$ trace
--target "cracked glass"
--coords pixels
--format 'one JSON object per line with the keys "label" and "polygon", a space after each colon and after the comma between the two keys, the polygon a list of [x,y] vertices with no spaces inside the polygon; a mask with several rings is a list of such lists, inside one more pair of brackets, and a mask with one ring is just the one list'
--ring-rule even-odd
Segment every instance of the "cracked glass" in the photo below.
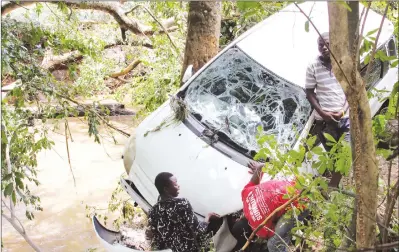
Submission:
{"label": "cracked glass", "polygon": [[296,140],[296,136],[302,131],[311,113],[311,107],[302,88],[292,84],[277,76],[260,65],[237,48],[230,48],[195,78],[188,88],[185,99],[191,113],[201,115],[201,122],[211,129],[222,132],[238,145],[250,151],[256,151],[260,150],[256,137],[259,125],[265,134],[274,134],[278,142],[282,146],[292,147]]}

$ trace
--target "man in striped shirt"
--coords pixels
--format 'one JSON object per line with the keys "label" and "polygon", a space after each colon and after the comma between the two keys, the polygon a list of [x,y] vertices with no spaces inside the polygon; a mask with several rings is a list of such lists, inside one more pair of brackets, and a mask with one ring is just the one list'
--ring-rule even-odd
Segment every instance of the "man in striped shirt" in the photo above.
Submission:
{"label": "man in striped shirt", "polygon": [[[327,47],[329,44],[329,32],[321,34],[322,36],[318,38],[318,48],[320,55],[308,65],[306,76],[306,82],[305,86],[308,100],[315,110],[315,125],[311,132],[311,133],[316,134],[326,150],[328,151],[332,148],[326,144],[327,140],[323,133],[328,133],[337,141],[345,133],[344,140],[350,143],[349,126],[348,104],[345,95],[341,86],[333,74],[330,56],[330,53]],[[332,177],[330,182],[330,186],[338,187],[342,175],[338,172],[333,172]]]}

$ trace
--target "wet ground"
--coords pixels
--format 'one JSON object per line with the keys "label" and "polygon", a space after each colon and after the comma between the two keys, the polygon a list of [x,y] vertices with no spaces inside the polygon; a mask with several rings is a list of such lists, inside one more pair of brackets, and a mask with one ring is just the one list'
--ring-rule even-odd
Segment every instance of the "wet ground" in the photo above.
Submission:
{"label": "wet ground", "polygon": [[[65,141],[64,131],[62,127],[55,133],[51,133],[50,137],[55,143],[53,149],[40,153],[38,160],[38,180],[42,183],[38,187],[33,186],[31,190],[33,194],[40,196],[44,212],[36,212],[34,220],[30,221],[25,217],[25,209],[20,205],[16,207],[17,215],[22,221],[31,239],[44,251],[87,251],[98,248],[94,251],[103,251],[93,231],[91,221],[86,216],[86,205],[98,206],[100,208],[106,208],[112,192],[116,187],[120,177],[125,172],[121,157],[127,137],[114,132],[114,135],[118,143],[114,144],[113,140],[105,130],[101,130],[101,144],[95,143],[93,138],[88,138],[87,127],[79,118],[70,118],[69,122],[74,142],[69,143],[71,162],[76,181],[75,188],[68,162]],[[13,251],[17,252],[33,251],[25,241],[6,220],[2,218],[2,233],[3,251]],[[129,133],[133,131],[132,116],[121,116],[112,118],[113,124]]]}

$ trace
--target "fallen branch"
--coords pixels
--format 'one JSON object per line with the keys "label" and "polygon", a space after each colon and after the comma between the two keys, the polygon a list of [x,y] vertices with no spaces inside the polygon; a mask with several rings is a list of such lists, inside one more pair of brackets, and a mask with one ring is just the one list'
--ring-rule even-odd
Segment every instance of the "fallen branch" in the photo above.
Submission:
{"label": "fallen branch", "polygon": [[141,63],[141,60],[136,60],[134,61],[125,68],[118,72],[110,74],[109,76],[113,78],[117,78],[117,77],[125,75],[131,71]]}
{"label": "fallen branch", "polygon": [[42,62],[41,67],[51,72],[52,71],[64,68],[66,68],[68,64],[79,61],[83,59],[83,55],[78,51],[71,51],[73,52],[69,52],[62,55],[53,56],[45,57]]}
{"label": "fallen branch", "polygon": [[125,43],[121,41],[118,41],[118,42],[106,45],[105,47],[104,45],[104,49],[106,49],[120,45],[136,46],[140,46],[147,47],[147,48],[152,49],[154,48],[152,44],[145,42],[140,43],[140,42],[135,41],[131,43]]}
{"label": "fallen branch", "polygon": [[68,6],[75,9],[90,9],[105,12],[111,15],[119,25],[120,27],[130,31],[135,34],[140,35],[144,35],[145,31],[151,30],[150,27],[146,26],[142,24],[137,20],[128,18],[120,6],[115,4],[100,2],[86,2],[78,3],[70,1],[63,2]]}
{"label": "fallen branch", "polygon": [[80,103],[76,101],[69,97],[63,95],[59,93],[52,90],[47,90],[39,88],[35,88],[39,91],[45,92],[49,93],[54,94],[57,96],[73,103],[84,108],[85,110],[89,110],[99,118],[104,124],[118,132],[125,136],[130,137],[130,134],[120,129],[119,129],[110,123],[104,118],[94,109],[86,105]]}
{"label": "fallen branch", "polygon": [[[127,13],[130,12],[125,13],[121,7],[113,3],[95,2],[84,2],[80,3],[75,1],[67,0],[63,1],[67,7],[74,9],[88,9],[101,11],[110,14],[115,20],[121,28],[128,30],[133,33],[137,35],[142,35],[146,36],[149,35],[153,35],[155,32],[151,27],[143,24],[138,20],[127,17]],[[2,16],[7,14],[14,10],[22,7],[31,5],[37,2],[24,2],[19,3],[13,2],[8,3],[2,6]],[[161,23],[163,27],[167,27],[164,32],[171,31],[168,29],[169,27],[172,29],[171,21],[172,20],[168,19],[162,23]],[[46,2],[55,3],[47,0],[41,2]]]}
{"label": "fallen branch", "polygon": [[3,16],[11,12],[16,9],[23,7],[32,5],[36,3],[37,2],[27,2],[23,1],[22,3],[21,1],[18,3],[14,2],[10,2],[5,4],[1,6],[1,15]]}
{"label": "fallen branch", "polygon": [[244,251],[249,245],[251,241],[259,230],[264,227],[267,222],[277,213],[283,209],[284,209],[294,201],[298,199],[301,195],[303,191],[301,191],[301,192],[282,205],[274,210],[271,214],[269,214],[267,218],[253,231],[247,241],[241,249],[241,251]]}

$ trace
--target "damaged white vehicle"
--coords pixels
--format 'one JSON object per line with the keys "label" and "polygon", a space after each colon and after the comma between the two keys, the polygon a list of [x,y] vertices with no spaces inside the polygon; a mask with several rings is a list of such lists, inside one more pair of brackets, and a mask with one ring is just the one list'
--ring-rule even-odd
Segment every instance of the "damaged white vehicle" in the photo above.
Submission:
{"label": "damaged white vehicle", "polygon": [[[154,185],[154,179],[159,172],[172,172],[177,177],[180,187],[180,196],[188,199],[199,218],[213,212],[225,217],[225,223],[214,240],[218,251],[230,251],[236,243],[229,231],[229,216],[242,209],[241,190],[248,183],[250,176],[246,167],[259,149],[256,139],[257,127],[261,126],[266,134],[273,134],[280,143],[288,144],[293,148],[298,147],[299,143],[295,136],[299,131],[301,139],[306,137],[314,121],[313,110],[306,97],[304,88],[306,68],[309,62],[318,55],[317,40],[318,36],[312,26],[307,33],[303,26],[308,19],[292,4],[261,22],[239,37],[185,82],[176,95],[184,100],[187,105],[189,112],[188,118],[181,123],[146,134],[150,130],[154,129],[173,113],[168,101],[160,107],[143,121],[136,130],[136,134],[129,139],[124,155],[124,164],[130,178],[121,180],[123,186],[133,199],[144,211],[148,211],[157,201],[158,193]],[[398,69],[390,67],[390,62],[375,60],[370,76],[367,80],[367,87],[391,91],[398,78]],[[307,2],[299,5],[307,13],[311,13],[312,20],[320,31],[328,31],[328,11],[326,2]],[[396,55],[396,49],[393,24],[386,18],[380,35],[377,47],[389,56]],[[364,34],[379,27],[382,17],[370,9],[367,19]],[[370,100],[371,111],[374,116],[384,104],[376,97]],[[97,234],[104,243],[113,243]],[[304,164],[304,172],[314,172]],[[110,245],[109,251],[122,251]],[[262,180],[271,179],[266,173]],[[388,96],[389,92],[382,94]]]}

